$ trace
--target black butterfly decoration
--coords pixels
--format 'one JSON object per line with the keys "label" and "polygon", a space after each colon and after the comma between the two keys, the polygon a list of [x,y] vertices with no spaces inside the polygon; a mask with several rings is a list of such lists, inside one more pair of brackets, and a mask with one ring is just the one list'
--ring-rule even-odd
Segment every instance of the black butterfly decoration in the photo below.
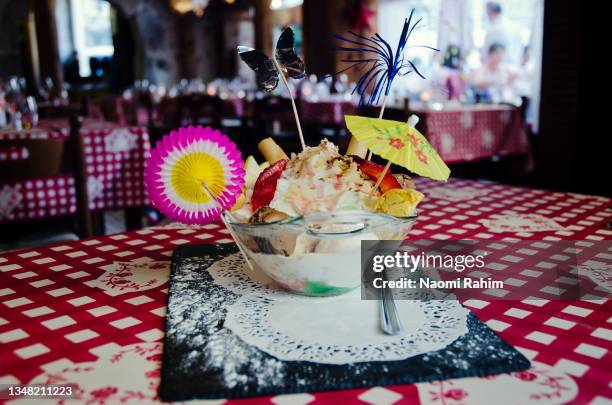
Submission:
{"label": "black butterfly decoration", "polygon": [[[256,74],[256,79],[259,87],[267,92],[271,92],[277,87],[279,80],[278,70],[275,68],[273,60],[260,51],[244,46],[238,46],[237,49],[240,57]],[[277,42],[275,53],[275,59],[288,76],[295,79],[299,79],[305,77],[305,67],[303,62],[296,54],[294,48],[294,34],[292,29],[288,27],[281,34]]]}

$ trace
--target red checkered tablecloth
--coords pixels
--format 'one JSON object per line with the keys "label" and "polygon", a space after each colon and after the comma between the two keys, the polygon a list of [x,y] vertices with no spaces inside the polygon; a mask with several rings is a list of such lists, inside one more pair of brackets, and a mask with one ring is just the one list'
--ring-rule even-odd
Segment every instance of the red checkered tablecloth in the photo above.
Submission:
{"label": "red checkered tablecloth", "polygon": [[0,147],[0,161],[13,161],[24,160],[29,157],[29,153],[27,148],[23,147],[13,146],[7,147]]}
{"label": "red checkered tablecloth", "polygon": [[[215,223],[199,227],[174,224],[127,233],[0,254],[0,383],[77,383],[82,403],[155,402],[161,361],[161,342],[168,289],[169,259],[175,247],[191,243],[228,243],[232,241],[221,225]],[[233,403],[367,403],[374,404],[411,403],[446,404],[540,403],[604,404],[612,402],[612,304],[602,291],[603,298],[583,301],[527,300],[522,301],[471,299],[463,304],[532,361],[533,367],[528,371],[483,378],[469,378],[421,384],[254,398]],[[606,198],[529,189],[482,182],[451,180],[447,184],[418,180],[418,186],[427,196],[412,234],[414,239],[474,239],[502,241],[507,238],[529,239],[537,242],[576,238],[586,243],[612,239],[612,231],[605,226],[612,218],[612,200]],[[526,273],[512,276],[513,280],[535,276]],[[602,253],[601,259],[610,263],[610,254]]]}
{"label": "red checkered tablecloth", "polygon": [[[145,206],[148,202],[144,189],[143,173],[145,160],[150,148],[148,133],[144,128],[118,126],[114,124],[95,120],[85,120],[82,129],[87,176],[87,185],[90,201],[90,208],[96,210],[114,209]],[[38,219],[68,215],[76,212],[74,183],[74,179],[69,173],[59,175],[32,179],[5,184],[0,184],[0,222],[29,219]],[[16,132],[6,131],[0,132],[0,139],[60,139],[68,137],[69,128],[64,120],[43,120],[40,127],[33,130]]]}
{"label": "red checkered tablecloth", "polygon": [[447,163],[461,163],[496,157],[512,155],[530,155],[530,149],[524,122],[519,109],[511,106],[468,106],[455,109],[435,110],[417,110],[413,111],[421,118],[422,122],[419,127],[429,140],[432,145]]}

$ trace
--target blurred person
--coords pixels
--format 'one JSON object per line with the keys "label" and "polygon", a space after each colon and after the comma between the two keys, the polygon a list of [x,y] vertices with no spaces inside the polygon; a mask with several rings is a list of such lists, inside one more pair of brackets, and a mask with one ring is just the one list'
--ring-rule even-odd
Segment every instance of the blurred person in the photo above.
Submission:
{"label": "blurred person", "polygon": [[531,103],[531,98],[533,97],[533,93],[535,73],[535,66],[531,58],[531,50],[530,46],[526,46],[523,51],[521,64],[518,69],[517,77],[515,85],[516,93],[521,99],[521,109],[524,119],[527,120],[527,116]]}
{"label": "blurred person", "polygon": [[[521,56],[521,41],[518,29],[510,22],[505,19],[503,15],[503,10],[501,4],[493,1],[486,2],[486,12],[488,20],[488,25],[483,48],[484,52],[488,51],[493,44],[501,44],[505,49],[504,62],[519,65]],[[488,57],[485,53],[484,58]]]}
{"label": "blurred person", "polygon": [[496,103],[503,102],[520,105],[520,100],[517,100],[515,84],[518,77],[518,73],[516,67],[504,62],[505,47],[501,44],[495,43],[489,47],[486,59],[481,67],[473,71],[470,76],[470,81],[479,96],[480,101],[488,101]]}
{"label": "blurred person", "polygon": [[533,62],[531,59],[531,50],[530,46],[526,46],[523,51],[521,63],[517,71],[516,87],[518,94],[522,97],[527,97],[531,96],[532,92],[533,80],[535,72],[535,67]]}

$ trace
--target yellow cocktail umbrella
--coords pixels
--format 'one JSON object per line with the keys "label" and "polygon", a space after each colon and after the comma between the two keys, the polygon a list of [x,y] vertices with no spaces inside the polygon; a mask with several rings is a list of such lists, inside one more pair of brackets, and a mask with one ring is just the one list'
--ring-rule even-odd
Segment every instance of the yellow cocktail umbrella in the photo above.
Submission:
{"label": "yellow cocktail umbrella", "polygon": [[414,126],[404,122],[356,116],[346,115],[345,119],[347,127],[354,137],[369,148],[375,154],[389,161],[386,168],[385,174],[391,163],[402,166],[415,173],[436,180],[447,180],[450,174],[450,170],[438,154],[425,138]]}

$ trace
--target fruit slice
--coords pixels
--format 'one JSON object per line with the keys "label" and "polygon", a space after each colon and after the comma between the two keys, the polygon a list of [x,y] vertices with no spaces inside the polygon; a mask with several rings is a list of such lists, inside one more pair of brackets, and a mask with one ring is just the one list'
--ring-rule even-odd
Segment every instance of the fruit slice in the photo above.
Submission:
{"label": "fruit slice", "polygon": [[236,200],[235,204],[231,207],[230,211],[235,211],[243,207],[245,202],[246,202],[246,194],[244,188],[241,194]]}
{"label": "fruit slice", "polygon": [[[354,161],[359,165],[359,169],[368,176],[371,180],[376,181],[382,173],[385,167],[364,159],[358,156],[351,155]],[[379,187],[383,193],[389,190],[394,189],[400,189],[402,188],[400,184],[390,171],[388,170],[379,186]]]}
{"label": "fruit slice", "polygon": [[252,189],[256,181],[260,174],[263,170],[252,155],[247,157],[245,164],[245,185],[247,188]]}
{"label": "fruit slice", "polygon": [[276,162],[261,172],[255,183],[252,196],[251,203],[253,211],[257,210],[259,207],[266,206],[270,203],[274,196],[278,180],[280,177],[288,162],[285,158]]}
{"label": "fruit slice", "polygon": [[412,215],[418,204],[424,197],[424,195],[418,191],[413,189],[392,189],[379,196],[375,206],[375,211],[384,213],[398,217],[406,217]]}

